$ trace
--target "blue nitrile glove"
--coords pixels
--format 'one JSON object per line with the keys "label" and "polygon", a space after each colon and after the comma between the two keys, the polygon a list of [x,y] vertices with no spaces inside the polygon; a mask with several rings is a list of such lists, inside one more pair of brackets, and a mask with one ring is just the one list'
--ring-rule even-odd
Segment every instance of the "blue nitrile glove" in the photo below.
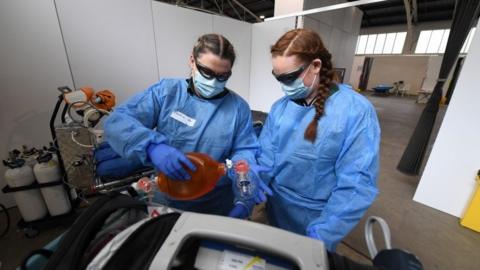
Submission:
{"label": "blue nitrile glove", "polygon": [[267,199],[266,195],[272,196],[273,194],[272,190],[268,187],[262,179],[260,174],[263,173],[269,173],[273,169],[266,167],[255,164],[254,164],[252,165],[251,166],[251,172],[250,174],[252,181],[256,181],[258,192],[257,190],[257,194],[254,198],[256,204],[258,204],[266,201]]}
{"label": "blue nitrile glove", "polygon": [[[267,167],[262,166],[255,164],[249,164],[250,167],[249,178],[252,182],[256,190],[253,191],[255,194],[252,199],[257,204],[264,202],[267,200],[266,194],[270,196],[273,194],[271,190],[262,180],[260,174],[263,173],[267,173],[271,171],[271,169]],[[232,169],[228,170],[228,176],[232,181],[232,185],[235,196],[238,200],[242,200],[240,197],[238,188],[236,185],[236,176],[235,171],[232,167]]]}
{"label": "blue nitrile glove", "polygon": [[242,202],[237,202],[234,207],[230,212],[228,216],[231,217],[235,218],[244,219],[248,218],[250,216],[250,212],[247,205]]}
{"label": "blue nitrile glove", "polygon": [[170,146],[166,144],[150,144],[147,149],[147,153],[151,161],[157,170],[163,173],[168,177],[173,180],[189,180],[191,177],[187,171],[184,166],[193,171],[197,170],[195,166],[185,155],[185,154],[175,148]]}

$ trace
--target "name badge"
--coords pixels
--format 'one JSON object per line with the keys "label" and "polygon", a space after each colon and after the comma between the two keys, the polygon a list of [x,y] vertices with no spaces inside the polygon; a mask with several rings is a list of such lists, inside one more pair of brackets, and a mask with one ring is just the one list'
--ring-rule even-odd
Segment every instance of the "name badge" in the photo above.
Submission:
{"label": "name badge", "polygon": [[170,116],[174,119],[188,126],[192,127],[195,125],[196,121],[196,119],[194,119],[186,115],[181,112],[177,111],[173,112],[172,112]]}

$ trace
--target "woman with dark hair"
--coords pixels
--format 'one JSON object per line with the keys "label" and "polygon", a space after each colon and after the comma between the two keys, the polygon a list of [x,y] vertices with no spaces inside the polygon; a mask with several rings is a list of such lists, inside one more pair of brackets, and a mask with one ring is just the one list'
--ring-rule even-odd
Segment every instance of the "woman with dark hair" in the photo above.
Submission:
{"label": "woman with dark hair", "polygon": [[346,85],[335,83],[331,56],[317,33],[304,29],[295,29],[286,33],[271,47],[273,74],[280,83],[285,95],[273,105],[259,139],[262,151],[258,160],[260,165],[271,167],[272,171],[267,183],[274,193],[267,203],[267,213],[270,224],[323,241],[331,252],[335,247],[357,223],[377,196],[376,180],[378,172],[378,162],[380,130],[375,110],[369,101]]}
{"label": "woman with dark hair", "polygon": [[[253,181],[258,181],[258,173],[263,169],[256,165],[255,159],[259,146],[252,125],[251,114],[248,104],[238,95],[225,87],[235,60],[235,53],[232,45],[223,35],[209,34],[200,37],[193,49],[190,58],[191,77],[187,79],[163,79],[143,92],[136,95],[120,106],[109,116],[105,123],[105,132],[107,141],[115,151],[124,157],[140,160],[144,165],[152,165],[171,179],[187,182],[190,177],[186,168],[195,171],[195,167],[185,155],[184,152],[199,152],[206,153],[219,162],[224,162],[228,157],[234,161],[247,160],[251,165]],[[213,191],[198,199],[191,201],[179,201],[169,198],[163,194],[156,194],[156,201],[178,209],[213,214],[226,215],[231,211],[230,215],[236,217],[247,217],[255,204],[266,199],[263,192],[259,192],[255,198],[247,201],[234,197],[230,178],[222,177]]]}

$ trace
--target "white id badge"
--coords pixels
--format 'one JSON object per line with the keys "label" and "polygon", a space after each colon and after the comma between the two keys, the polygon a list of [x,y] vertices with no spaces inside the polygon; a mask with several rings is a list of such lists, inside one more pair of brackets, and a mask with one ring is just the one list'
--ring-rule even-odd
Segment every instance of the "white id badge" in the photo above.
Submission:
{"label": "white id badge", "polygon": [[194,119],[188,116],[183,113],[178,111],[175,111],[171,113],[170,117],[188,126],[192,127],[195,125],[196,121],[196,119]]}

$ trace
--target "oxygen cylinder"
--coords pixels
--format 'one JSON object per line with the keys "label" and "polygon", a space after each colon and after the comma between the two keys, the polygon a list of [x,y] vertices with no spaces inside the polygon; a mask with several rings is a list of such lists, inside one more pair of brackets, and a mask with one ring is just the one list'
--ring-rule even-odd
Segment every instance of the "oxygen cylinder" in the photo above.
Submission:
{"label": "oxygen cylinder", "polygon": [[54,146],[53,142],[50,142],[48,148],[47,146],[43,146],[43,152],[46,152],[51,153],[53,158],[51,159],[53,160],[57,162],[58,162],[58,159],[56,147]]}
{"label": "oxygen cylinder", "polygon": [[[64,185],[58,185],[54,186],[41,188],[41,192],[45,201],[47,205],[48,210],[51,216],[55,216],[64,214],[68,213],[71,209],[71,205],[70,200],[63,186]],[[37,163],[34,168],[34,174],[38,182],[41,184],[60,181],[62,177],[60,168],[58,162],[53,159],[53,155],[50,153],[41,153],[37,159]]]}
{"label": "oxygen cylinder", "polygon": [[[34,189],[30,190],[20,191],[14,193],[13,195],[20,213],[24,221],[28,222],[40,219],[47,215],[47,209],[41,193],[38,189]],[[35,178],[31,167],[26,165],[25,164],[25,160],[14,157],[3,161],[4,165],[8,167],[5,173],[5,179],[8,185],[12,188],[26,186],[35,182]]]}
{"label": "oxygen cylinder", "polygon": [[34,148],[29,148],[25,145],[23,145],[22,148],[21,158],[25,160],[26,164],[32,168],[36,165],[37,162],[36,159],[38,156],[38,150]]}

